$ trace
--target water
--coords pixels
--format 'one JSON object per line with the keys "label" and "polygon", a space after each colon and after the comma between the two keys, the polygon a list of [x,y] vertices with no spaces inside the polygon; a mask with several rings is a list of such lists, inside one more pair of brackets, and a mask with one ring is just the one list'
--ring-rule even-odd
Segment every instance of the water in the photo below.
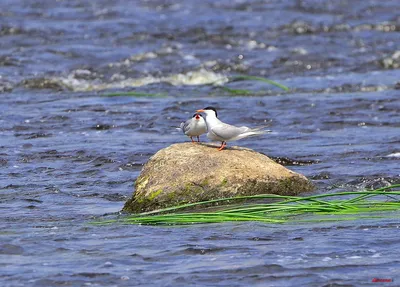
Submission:
{"label": "water", "polygon": [[[356,221],[273,225],[254,223],[232,223],[184,227],[112,226],[93,226],[87,223],[103,215],[118,212],[132,193],[134,180],[149,157],[161,148],[187,139],[173,129],[197,109],[212,105],[218,107],[221,119],[229,123],[253,126],[268,124],[273,133],[263,138],[244,140],[237,143],[276,158],[286,158],[290,168],[314,180],[318,193],[379,187],[399,182],[400,135],[399,66],[399,1],[108,1],[4,1],[0,2],[0,189],[0,278],[1,286],[194,286],[377,286],[373,278],[399,280],[398,212],[383,219],[360,219]],[[245,74],[268,77],[292,88],[289,94],[261,82],[234,82],[225,85],[233,89],[245,89],[260,92],[257,96],[233,96],[214,85],[226,83],[227,75]],[[143,97],[103,97],[104,93],[123,89],[167,95],[161,98]]]}

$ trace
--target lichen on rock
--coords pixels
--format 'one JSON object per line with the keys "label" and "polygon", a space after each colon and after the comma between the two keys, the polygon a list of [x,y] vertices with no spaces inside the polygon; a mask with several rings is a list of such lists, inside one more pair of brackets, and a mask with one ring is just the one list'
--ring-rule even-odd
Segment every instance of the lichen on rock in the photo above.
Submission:
{"label": "lichen on rock", "polygon": [[250,195],[270,193],[284,195],[296,195],[302,192],[312,191],[313,187],[312,183],[303,175],[291,171],[262,154],[246,148],[232,147],[219,152],[213,145],[207,144],[179,143],[170,146],[159,151],[148,160],[135,184],[136,190],[131,199],[127,201],[123,209],[124,211],[136,213],[182,204],[242,195]]}

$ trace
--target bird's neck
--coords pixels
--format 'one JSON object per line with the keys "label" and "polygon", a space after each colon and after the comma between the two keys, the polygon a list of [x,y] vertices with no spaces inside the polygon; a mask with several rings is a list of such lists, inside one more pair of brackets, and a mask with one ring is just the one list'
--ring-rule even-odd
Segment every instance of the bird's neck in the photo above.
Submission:
{"label": "bird's neck", "polygon": [[218,119],[218,118],[210,116],[207,116],[205,120],[206,120],[206,124],[209,131],[213,126],[214,126],[222,122]]}

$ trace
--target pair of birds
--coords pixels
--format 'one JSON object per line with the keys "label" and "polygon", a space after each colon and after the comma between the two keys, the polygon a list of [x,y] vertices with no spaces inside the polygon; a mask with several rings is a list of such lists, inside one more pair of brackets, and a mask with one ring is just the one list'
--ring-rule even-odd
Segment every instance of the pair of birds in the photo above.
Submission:
{"label": "pair of birds", "polygon": [[[183,133],[191,138],[192,142],[194,142],[193,137],[197,137],[198,142],[200,141],[199,136],[207,132],[207,137],[212,141],[221,141],[221,146],[217,149],[220,151],[226,147],[228,141],[234,141],[251,136],[255,136],[264,134],[268,131],[263,130],[262,131],[263,127],[259,128],[250,128],[245,126],[239,127],[227,124],[219,120],[217,116],[217,110],[213,107],[208,107],[196,111],[192,118],[180,124],[180,128],[183,132]],[[205,114],[205,118],[200,114],[201,113]]]}

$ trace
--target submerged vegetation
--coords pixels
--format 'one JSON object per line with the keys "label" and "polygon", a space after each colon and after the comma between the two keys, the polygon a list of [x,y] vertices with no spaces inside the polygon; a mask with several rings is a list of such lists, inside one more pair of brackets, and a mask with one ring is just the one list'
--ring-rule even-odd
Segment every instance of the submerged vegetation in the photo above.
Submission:
{"label": "submerged vegetation", "polygon": [[276,82],[266,78],[262,77],[253,76],[241,75],[242,76],[238,76],[230,77],[229,80],[230,82],[239,81],[243,81],[247,80],[252,81],[259,81],[267,83],[278,87],[285,91],[289,91],[290,89],[286,86],[282,84]]}
{"label": "submerged vegetation", "polygon": [[[254,76],[241,75],[239,76],[233,76],[228,78],[228,83],[232,82],[245,81],[257,81],[267,83],[274,86],[278,87],[285,91],[291,90],[286,86],[266,78]],[[137,97],[149,97],[162,98],[168,96],[167,94],[163,93],[149,93],[138,91],[129,91],[125,92],[121,91],[119,92],[103,93],[102,96],[107,97],[116,97],[120,96]],[[252,91],[244,89],[234,89],[224,86],[219,86],[222,90],[233,95],[260,95],[266,93],[265,91]]]}
{"label": "submerged vegetation", "polygon": [[157,93],[148,93],[142,92],[131,91],[127,92],[117,92],[102,94],[102,96],[109,97],[127,96],[134,97],[149,97],[162,98],[167,96],[167,94]]}
{"label": "submerged vegetation", "polygon": [[[383,216],[378,212],[384,212],[400,210],[400,184],[398,184],[368,191],[343,192],[315,195],[306,197],[266,194],[219,199],[183,205],[127,216],[117,219],[95,222],[95,224],[109,224],[114,223],[156,225],[182,225],[204,223],[216,223],[238,221],[255,221],[267,223],[280,223],[306,221],[328,221],[351,220],[365,216],[369,218]],[[214,206],[218,204],[225,204],[230,203],[230,205]],[[237,201],[242,203],[231,205]],[[271,202],[261,202],[267,200]],[[202,207],[201,211],[197,210]],[[191,212],[187,211],[192,208]]]}
{"label": "submerged vegetation", "polygon": [[[286,92],[290,90],[287,86],[284,85],[263,77],[240,75],[241,76],[237,76],[229,77],[229,81],[228,83],[234,82],[245,81],[255,81],[267,83],[271,85],[275,86],[285,91]],[[226,86],[221,86],[220,89],[234,96],[257,96],[262,95],[268,93],[268,91],[262,90],[255,91],[251,90],[243,89],[236,89],[230,88]]]}

